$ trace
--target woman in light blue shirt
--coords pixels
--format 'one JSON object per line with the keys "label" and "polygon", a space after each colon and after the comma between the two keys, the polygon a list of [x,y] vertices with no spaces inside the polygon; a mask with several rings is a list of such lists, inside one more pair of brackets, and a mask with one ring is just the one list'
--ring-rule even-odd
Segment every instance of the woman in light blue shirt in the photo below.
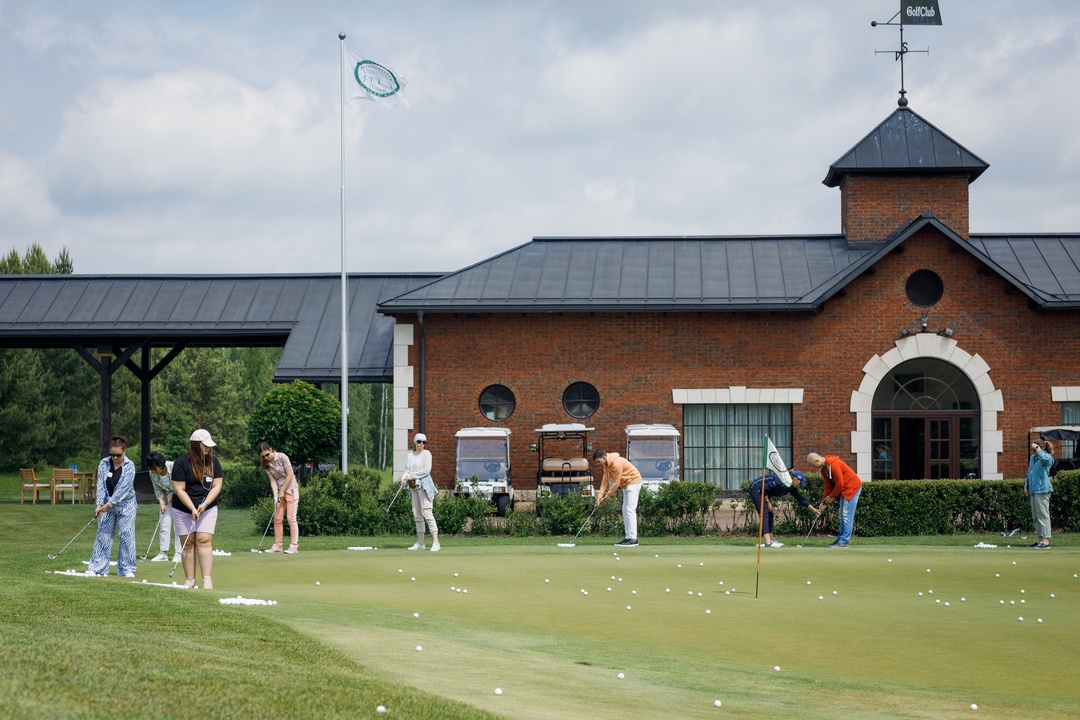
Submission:
{"label": "woman in light blue shirt", "polygon": [[1050,496],[1052,492],[1052,485],[1048,474],[1053,463],[1053,446],[1050,442],[1040,439],[1033,442],[1030,447],[1031,454],[1024,489],[1029,500],[1038,539],[1028,547],[1039,549],[1048,549],[1050,545],[1051,527],[1049,510]]}

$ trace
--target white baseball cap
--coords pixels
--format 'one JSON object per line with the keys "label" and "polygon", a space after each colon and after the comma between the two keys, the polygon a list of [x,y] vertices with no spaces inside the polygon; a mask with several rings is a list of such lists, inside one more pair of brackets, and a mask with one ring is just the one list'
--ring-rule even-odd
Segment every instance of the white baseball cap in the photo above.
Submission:
{"label": "white baseball cap", "polygon": [[421,441],[427,443],[427,438],[424,433],[417,433],[414,437],[414,444]]}
{"label": "white baseball cap", "polygon": [[190,436],[190,441],[194,442],[197,441],[208,447],[213,447],[217,445],[212,439],[208,431],[204,429],[198,429]]}

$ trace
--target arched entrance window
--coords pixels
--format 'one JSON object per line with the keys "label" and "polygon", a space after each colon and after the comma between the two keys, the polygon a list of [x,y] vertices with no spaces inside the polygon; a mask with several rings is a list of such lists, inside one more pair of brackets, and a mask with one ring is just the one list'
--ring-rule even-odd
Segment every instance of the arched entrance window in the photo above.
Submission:
{"label": "arched entrance window", "polygon": [[881,381],[875,393],[872,406],[873,479],[931,479],[979,477],[980,402],[978,392],[968,377],[956,366],[939,359],[920,357],[898,364]]}

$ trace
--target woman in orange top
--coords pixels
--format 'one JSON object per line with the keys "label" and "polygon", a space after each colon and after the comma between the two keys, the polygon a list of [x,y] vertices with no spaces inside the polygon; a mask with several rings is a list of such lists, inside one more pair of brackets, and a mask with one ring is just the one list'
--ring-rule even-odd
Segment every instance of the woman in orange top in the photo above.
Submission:
{"label": "woman in orange top", "polygon": [[855,514],[861,492],[862,482],[858,475],[845,463],[835,455],[823,456],[816,453],[809,453],[807,459],[811,467],[820,471],[824,484],[823,506],[839,500],[840,529],[837,538],[827,547],[834,548],[847,548],[852,534]]}

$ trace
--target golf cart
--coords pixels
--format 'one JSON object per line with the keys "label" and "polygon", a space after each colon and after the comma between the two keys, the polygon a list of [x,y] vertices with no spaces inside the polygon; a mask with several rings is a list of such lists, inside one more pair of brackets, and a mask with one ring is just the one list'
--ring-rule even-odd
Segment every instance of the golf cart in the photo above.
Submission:
{"label": "golf cart", "polygon": [[474,494],[488,497],[496,509],[497,515],[504,516],[514,506],[514,490],[511,483],[509,449],[510,429],[498,427],[475,427],[462,429],[456,433],[457,451],[455,481],[456,495],[468,496]]}
{"label": "golf cart", "polygon": [[538,454],[538,461],[536,498],[556,495],[564,499],[571,493],[579,492],[586,497],[593,496],[593,477],[589,455],[593,447],[588,441],[588,433],[594,429],[579,423],[569,423],[565,424],[549,423],[536,430],[538,441],[530,446],[530,450]]}
{"label": "golf cart", "polygon": [[661,487],[673,481],[678,482],[680,478],[679,430],[669,424],[634,424],[626,427],[626,457],[638,470],[642,477],[644,488],[657,493]]}
{"label": "golf cart", "polygon": [[1062,470],[1069,470],[1080,469],[1080,426],[1061,426],[1046,426],[1030,428],[1028,435],[1028,447],[1036,439],[1041,438],[1052,442],[1057,445],[1056,457],[1050,471],[1051,478]]}

